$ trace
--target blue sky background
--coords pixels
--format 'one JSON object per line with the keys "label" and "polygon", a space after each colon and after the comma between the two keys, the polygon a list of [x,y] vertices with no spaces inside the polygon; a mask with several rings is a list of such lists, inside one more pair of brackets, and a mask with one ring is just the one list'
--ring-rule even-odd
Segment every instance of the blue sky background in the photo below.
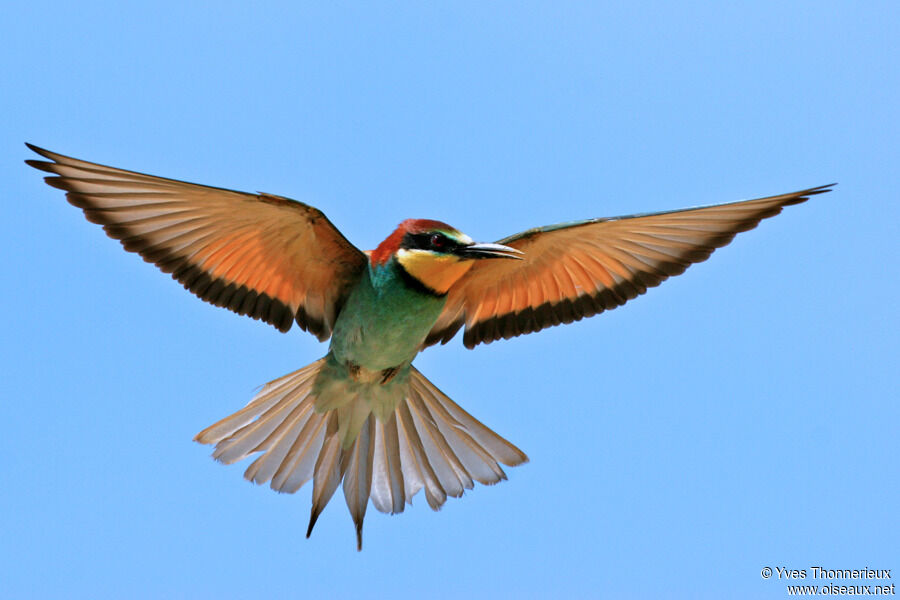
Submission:
{"label": "blue sky background", "polygon": [[[482,597],[759,598],[786,596],[785,582],[761,579],[762,567],[892,568],[900,581],[900,443],[898,439],[898,181],[900,13],[897,2],[620,3],[324,3],[36,2],[8,3],[0,20],[0,169],[3,191],[1,423],[0,595],[12,598]],[[677,278],[622,308],[584,322],[466,351],[459,340],[418,357],[417,366],[456,401],[526,451],[532,460],[495,488],[479,487],[433,514],[421,497],[402,515],[387,517],[370,508],[360,555],[343,499],[336,496],[306,541],[310,488],[288,497],[242,481],[243,466],[218,466],[191,436],[249,401],[255,387],[321,357],[327,347],[296,329],[287,334],[205,304],[113,242],[23,164],[26,141],[89,160],[224,187],[286,195],[319,206],[358,247],[372,248],[406,217],[441,218],[480,240],[494,240],[535,225],[765,196],[837,181],[837,191],[789,209]]]}

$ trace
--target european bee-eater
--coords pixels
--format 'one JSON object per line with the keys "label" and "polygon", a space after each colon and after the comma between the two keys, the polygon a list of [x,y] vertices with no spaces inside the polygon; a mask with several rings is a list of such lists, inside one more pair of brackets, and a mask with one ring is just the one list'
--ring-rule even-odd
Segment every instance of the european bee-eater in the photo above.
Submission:
{"label": "european bee-eater", "polygon": [[312,479],[312,506],[307,535],[341,483],[361,549],[363,520],[370,497],[378,511],[399,514],[422,488],[429,506],[437,511],[449,496],[458,497],[476,481],[489,485],[506,478],[500,463],[511,467],[528,461],[524,453],[475,419],[434,386],[411,364],[416,355],[431,344],[448,342],[465,325],[463,344],[468,348],[579,320],[622,305],[710,254],[759,222],[830,188],[825,186],[760,199],[674,211],[578,221],[531,229],[493,243],[478,243],[442,221],[406,219],[374,251],[362,252],[345,239],[320,210],[287,198],[262,193],[250,194],[155,177],[78,160],[28,145],[48,161],[28,160],[29,165],[52,174],[45,182],[67,192],[67,200],[129,250],[168,273],[201,299],[288,331],[294,322],[323,341],[331,339],[328,354],[314,363],[266,384],[247,406],[198,433],[196,441],[215,445],[214,458],[228,464],[259,454],[244,474],[247,479],[292,494]]}

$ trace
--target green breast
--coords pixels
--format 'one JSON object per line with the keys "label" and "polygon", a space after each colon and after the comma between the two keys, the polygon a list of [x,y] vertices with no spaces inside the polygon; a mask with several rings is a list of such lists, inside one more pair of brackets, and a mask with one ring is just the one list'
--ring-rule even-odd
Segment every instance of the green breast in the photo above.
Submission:
{"label": "green breast", "polygon": [[367,268],[345,303],[335,325],[331,345],[331,351],[339,362],[355,364],[365,368],[375,370],[385,369],[408,363],[414,358],[426,336],[437,319],[446,301],[446,297],[437,297],[412,287],[403,278],[393,258],[387,264]]}

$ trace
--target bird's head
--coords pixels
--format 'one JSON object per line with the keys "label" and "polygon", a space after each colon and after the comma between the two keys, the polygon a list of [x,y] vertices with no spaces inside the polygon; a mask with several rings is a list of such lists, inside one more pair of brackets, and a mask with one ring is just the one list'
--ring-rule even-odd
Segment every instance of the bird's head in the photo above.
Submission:
{"label": "bird's head", "polygon": [[468,236],[443,222],[425,219],[407,219],[371,253],[370,261],[374,265],[386,264],[392,257],[412,277],[427,288],[442,295],[471,268],[475,260],[498,258],[522,259],[522,252],[510,247],[493,243],[476,243]]}

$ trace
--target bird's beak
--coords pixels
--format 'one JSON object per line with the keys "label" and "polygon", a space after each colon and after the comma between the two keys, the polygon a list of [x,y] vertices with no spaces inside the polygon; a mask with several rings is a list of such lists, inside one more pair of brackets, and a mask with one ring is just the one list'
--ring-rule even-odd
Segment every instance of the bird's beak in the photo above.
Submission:
{"label": "bird's beak", "polygon": [[465,258],[472,259],[499,258],[506,258],[522,260],[524,253],[514,248],[494,243],[477,243],[460,248],[460,255]]}

